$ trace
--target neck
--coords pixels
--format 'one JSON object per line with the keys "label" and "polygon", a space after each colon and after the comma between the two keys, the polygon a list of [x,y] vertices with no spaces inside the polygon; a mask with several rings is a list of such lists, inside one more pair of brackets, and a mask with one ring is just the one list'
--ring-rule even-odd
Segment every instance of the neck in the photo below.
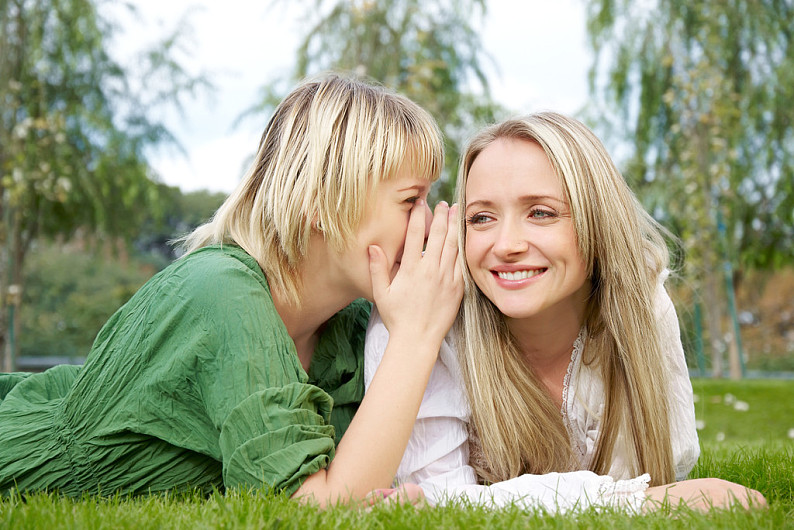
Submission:
{"label": "neck", "polygon": [[583,324],[585,304],[583,303],[552,314],[540,315],[522,319],[507,319],[507,324],[524,358],[540,381],[545,385],[551,396],[559,405],[562,401],[562,393],[564,380],[571,358],[573,346]]}
{"label": "neck", "polygon": [[324,324],[335,314],[356,299],[348,291],[336,285],[326,267],[322,265],[324,252],[328,252],[327,245],[314,241],[309,244],[309,249],[298,270],[298,299],[297,303],[276,288],[271,288],[274,305],[295,345],[302,367],[308,371],[315,348]]}

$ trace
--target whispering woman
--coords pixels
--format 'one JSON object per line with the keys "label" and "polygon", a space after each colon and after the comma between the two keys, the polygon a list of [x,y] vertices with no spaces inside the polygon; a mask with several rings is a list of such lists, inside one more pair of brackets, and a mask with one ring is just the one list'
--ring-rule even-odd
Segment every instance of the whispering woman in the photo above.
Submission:
{"label": "whispering woman", "polygon": [[[452,323],[462,295],[462,279],[457,265],[456,210],[441,204],[432,216],[424,201],[443,164],[442,140],[434,120],[412,101],[379,87],[334,74],[301,83],[279,104],[265,130],[252,168],[210,221],[185,238],[186,254],[148,281],[100,330],[83,367],[60,366],[40,374],[0,374],[0,496],[9,492],[56,491],[68,496],[260,487],[324,505],[365,498],[369,491],[389,486],[403,453],[423,392],[443,338]],[[363,346],[371,300],[377,302],[391,337],[369,393],[363,396]]]}

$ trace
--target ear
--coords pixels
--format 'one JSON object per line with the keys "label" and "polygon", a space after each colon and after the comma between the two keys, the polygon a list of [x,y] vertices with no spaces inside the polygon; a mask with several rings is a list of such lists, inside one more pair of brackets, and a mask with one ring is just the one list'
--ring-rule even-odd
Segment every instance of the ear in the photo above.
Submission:
{"label": "ear", "polygon": [[317,212],[312,216],[311,225],[312,231],[313,231],[321,233],[324,231],[324,228]]}

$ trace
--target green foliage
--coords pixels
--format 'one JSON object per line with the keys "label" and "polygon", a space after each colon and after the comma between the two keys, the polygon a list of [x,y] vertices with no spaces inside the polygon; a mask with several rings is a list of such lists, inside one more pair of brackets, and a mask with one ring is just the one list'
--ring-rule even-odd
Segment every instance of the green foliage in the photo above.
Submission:
{"label": "green foliage", "polygon": [[226,194],[218,192],[210,192],[205,190],[183,193],[179,188],[158,184],[158,191],[164,211],[148,217],[143,225],[140,233],[135,240],[135,247],[139,253],[147,255],[154,259],[158,269],[162,268],[180,255],[172,242],[182,236],[187,234],[200,225],[208,221],[226,198]]}
{"label": "green foliage", "polygon": [[99,0],[0,0],[0,181],[0,244],[3,250],[0,271],[0,353],[4,352],[6,318],[2,313],[13,300],[6,297],[7,285],[22,285],[24,261],[28,250],[38,237],[70,236],[78,230],[129,240],[146,220],[163,212],[158,190],[146,158],[147,152],[156,145],[174,140],[162,123],[152,117],[154,110],[181,104],[181,98],[209,85],[204,78],[187,72],[179,62],[181,36],[179,30],[142,53],[132,68],[116,62],[107,51],[118,29],[103,14],[109,3]]}
{"label": "green foliage", "polygon": [[23,291],[23,302],[19,317],[21,324],[19,347],[21,356],[51,356],[84,357],[88,352],[98,331],[111,315],[123,304],[156,272],[166,266],[178,256],[170,242],[208,220],[225,198],[225,194],[202,191],[182,193],[178,188],[157,184],[162,203],[165,207],[165,215],[148,217],[140,234],[134,241],[137,251],[131,259],[109,258],[106,251],[101,257],[97,251],[79,249],[81,238],[74,239],[69,248],[42,242],[35,246],[28,256],[26,267],[26,285]]}
{"label": "green foliage", "polygon": [[[589,0],[588,5],[588,31],[596,55],[590,82],[600,104],[593,112],[606,116],[613,110],[614,130],[626,131],[621,139],[634,147],[627,174],[652,212],[682,236],[693,268],[705,267],[703,253],[726,254],[747,268],[772,267],[791,262],[794,252],[794,126],[791,110],[794,106],[794,3],[780,0],[738,1],[706,0],[694,1],[678,0],[637,3],[629,0]],[[719,233],[718,212],[724,216],[724,235]],[[710,270],[696,270],[695,275],[712,274]],[[724,248],[716,246],[725,238]]]}
{"label": "green foliage", "polygon": [[[3,211],[10,211],[10,229],[19,234],[26,246],[39,235],[70,235],[77,227],[128,237],[135,233],[147,211],[142,205],[152,207],[157,196],[145,155],[146,148],[173,139],[162,124],[148,117],[154,107],[177,101],[181,91],[195,91],[200,81],[187,75],[175,61],[165,62],[162,50],[143,54],[141,71],[128,71],[109,56],[107,50],[116,28],[102,17],[95,1],[79,0],[74,2],[34,1],[3,2],[0,6],[0,48],[4,49],[0,61],[0,99],[3,103],[0,116],[0,190]],[[157,83],[150,83],[138,94],[129,78],[134,75],[146,78],[166,76],[168,90],[160,90]],[[152,94],[160,94],[160,100],[152,100]]]}
{"label": "green foliage", "polygon": [[[306,1],[306,29],[297,53],[297,65],[290,82],[327,70],[345,71],[375,80],[407,96],[426,109],[436,118],[445,136],[446,146],[446,169],[435,193],[439,199],[452,200],[461,145],[478,126],[491,121],[504,110],[490,99],[487,80],[482,68],[484,57],[482,44],[472,21],[485,14],[485,2],[481,0],[439,0],[431,2],[416,0],[374,0],[370,1],[326,0]],[[263,102],[252,110],[264,110],[275,104],[285,93],[285,79],[264,87]]]}
{"label": "green foliage", "polygon": [[106,260],[94,254],[63,249],[56,246],[45,246],[30,254],[28,265],[24,302],[19,316],[21,320],[20,354],[83,357],[87,355],[97,333],[106,320],[137,291],[140,286],[156,271],[150,266],[143,267],[135,263],[126,265],[116,260]]}
{"label": "green foliage", "polygon": [[[735,335],[721,330],[721,314],[731,313],[732,290],[722,273],[728,267],[741,274],[747,269],[775,268],[791,262],[794,257],[794,128],[791,110],[794,106],[794,3],[787,0],[728,1],[718,0],[657,0],[639,3],[629,0],[588,0],[589,39],[596,54],[590,77],[594,100],[590,108],[591,119],[605,126],[604,139],[633,148],[624,173],[651,213],[680,236],[687,254],[682,273],[692,282],[705,310],[707,344],[711,347],[713,371],[722,373],[723,338]],[[739,372],[737,340],[729,340],[732,373]]]}

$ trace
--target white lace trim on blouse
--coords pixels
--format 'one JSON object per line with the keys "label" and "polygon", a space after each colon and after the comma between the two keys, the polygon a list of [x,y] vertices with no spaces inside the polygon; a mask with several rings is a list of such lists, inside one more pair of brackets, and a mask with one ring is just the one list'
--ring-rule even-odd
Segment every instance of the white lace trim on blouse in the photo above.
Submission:
{"label": "white lace trim on blouse", "polygon": [[562,399],[561,412],[564,424],[573,450],[578,453],[580,457],[585,456],[579,444],[575,443],[576,438],[574,434],[570,418],[573,414],[573,401],[569,396],[569,390],[574,369],[578,366],[578,362],[583,350],[585,334],[585,328],[582,326],[573,344],[570,360],[563,380]]}

